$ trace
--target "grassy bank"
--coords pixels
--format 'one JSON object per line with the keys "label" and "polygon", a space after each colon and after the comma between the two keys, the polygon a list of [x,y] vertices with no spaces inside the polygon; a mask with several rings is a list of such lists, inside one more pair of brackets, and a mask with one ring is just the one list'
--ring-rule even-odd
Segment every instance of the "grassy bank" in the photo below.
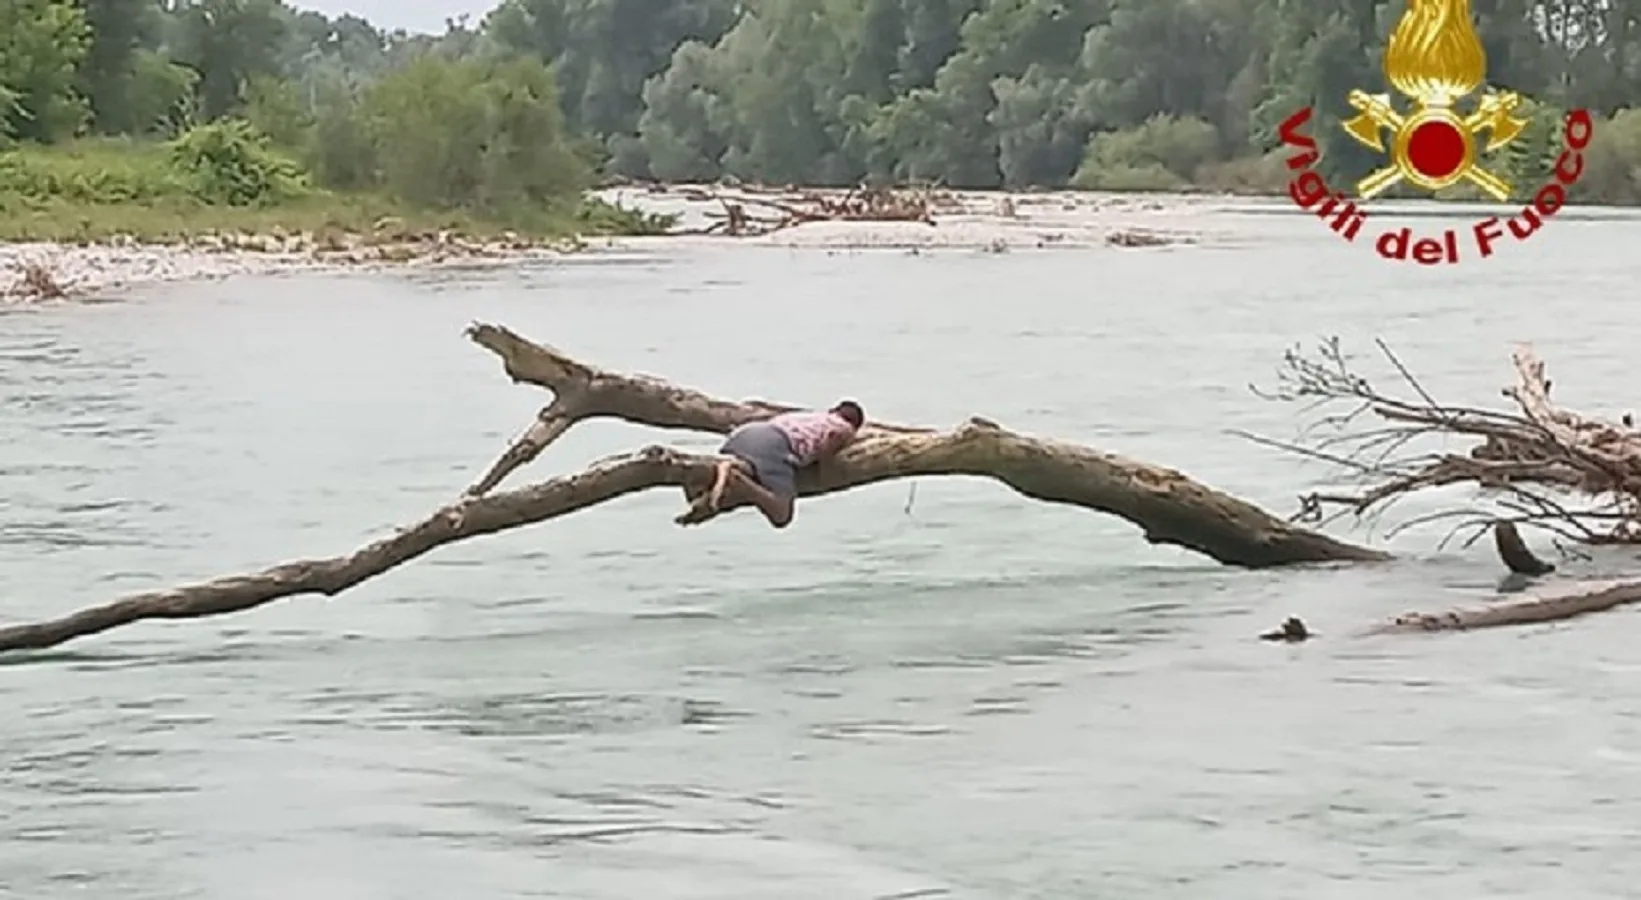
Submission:
{"label": "grassy bank", "polygon": [[548,242],[576,236],[657,233],[670,222],[593,200],[570,200],[495,213],[425,209],[394,199],[385,192],[327,190],[314,186],[299,168],[276,156],[264,156],[209,134],[206,140],[167,142],[109,139],[85,140],[50,146],[20,146],[0,151],[0,241],[92,242],[123,236],[147,243],[173,243],[213,233],[391,235],[395,240],[411,234],[447,231],[480,241],[511,236],[534,242]]}

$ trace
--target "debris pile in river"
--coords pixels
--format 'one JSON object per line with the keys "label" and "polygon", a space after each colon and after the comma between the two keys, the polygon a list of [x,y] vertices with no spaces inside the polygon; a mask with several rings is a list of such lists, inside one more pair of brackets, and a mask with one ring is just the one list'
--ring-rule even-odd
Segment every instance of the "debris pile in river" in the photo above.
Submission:
{"label": "debris pile in river", "polygon": [[[1568,542],[1589,545],[1641,543],[1641,434],[1627,413],[1617,422],[1560,408],[1551,401],[1552,382],[1530,344],[1518,344],[1511,357],[1517,380],[1501,392],[1512,404],[1496,409],[1439,402],[1381,341],[1378,346],[1407,390],[1401,395],[1380,388],[1356,370],[1336,339],[1329,339],[1313,355],[1291,350],[1285,356],[1277,391],[1261,393],[1270,398],[1305,403],[1312,414],[1320,414],[1297,444],[1255,439],[1333,465],[1361,488],[1352,492],[1318,491],[1301,497],[1303,519],[1326,522],[1329,512],[1375,518],[1407,495],[1437,487],[1471,485],[1481,497],[1503,509],[1454,508],[1420,516],[1394,527],[1390,533],[1439,520],[1455,523],[1448,537],[1462,534],[1472,543],[1500,520],[1547,531]],[[1469,446],[1452,449],[1453,438],[1468,439]]]}
{"label": "debris pile in river", "polygon": [[713,200],[721,205],[723,211],[705,213],[713,224],[688,233],[736,237],[759,236],[808,223],[827,221],[862,222],[916,222],[934,225],[933,210],[940,195],[929,189],[873,187],[861,186],[841,193],[807,190],[783,196],[758,196],[754,191],[743,188],[725,192],[690,189],[684,193],[692,200]]}
{"label": "debris pile in river", "polygon": [[51,268],[39,261],[29,261],[21,264],[14,280],[9,288],[0,292],[0,299],[24,300],[51,300],[66,297],[66,291]]}

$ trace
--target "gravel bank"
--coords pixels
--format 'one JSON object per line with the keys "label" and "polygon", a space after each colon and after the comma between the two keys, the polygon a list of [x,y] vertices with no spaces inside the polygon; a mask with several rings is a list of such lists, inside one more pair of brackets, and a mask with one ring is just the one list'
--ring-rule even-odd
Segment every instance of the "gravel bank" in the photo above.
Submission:
{"label": "gravel bank", "polygon": [[[723,242],[828,250],[961,250],[1003,252],[1014,249],[1173,248],[1237,238],[1223,217],[1213,215],[1235,201],[1217,197],[1162,195],[1110,195],[1070,192],[1024,193],[939,191],[929,196],[929,221],[814,221],[753,236],[728,237],[698,233],[722,218],[726,200],[754,198],[750,201],[800,206],[817,194],[840,198],[844,191],[747,191],[712,185],[629,187],[600,191],[601,199],[646,211],[678,215],[678,235],[660,238],[598,240],[596,247],[618,249],[655,243]],[[419,234],[384,239],[355,236],[206,236],[182,245],[142,245],[128,239],[90,245],[0,244],[0,305],[103,296],[134,285],[316,268],[492,263],[499,264],[571,250],[511,238],[480,243],[445,234]]]}

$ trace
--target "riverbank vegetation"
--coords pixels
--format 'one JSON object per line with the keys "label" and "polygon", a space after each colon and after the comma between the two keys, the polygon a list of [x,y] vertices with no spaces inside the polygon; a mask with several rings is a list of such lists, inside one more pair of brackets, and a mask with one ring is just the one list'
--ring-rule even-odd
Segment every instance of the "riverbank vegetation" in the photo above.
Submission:
{"label": "riverbank vegetation", "polygon": [[542,60],[493,54],[467,58],[411,50],[367,79],[345,76],[301,88],[285,55],[313,49],[288,42],[296,14],[282,4],[228,1],[159,4],[139,0],[0,0],[0,226],[0,239],[74,240],[125,234],[163,240],[207,231],[388,232],[395,241],[415,231],[556,236],[574,233],[641,233],[663,230],[667,221],[584,198],[595,176],[591,159],[565,129],[551,70]]}
{"label": "riverbank vegetation", "polygon": [[[514,228],[535,232],[659,230],[667,223],[582,200],[601,179],[719,180],[816,185],[936,183],[952,187],[1281,192],[1287,181],[1275,129],[1292,110],[1313,105],[1324,176],[1345,185],[1382,162],[1347,139],[1339,126],[1351,88],[1381,89],[1380,56],[1403,2],[1198,0],[670,0],[639,10],[623,0],[504,0],[480,21],[452,21],[440,36],[387,31],[359,18],[299,11],[279,0],[0,0],[0,142],[0,237],[91,235],[109,230],[334,225],[356,229],[390,219],[419,227]],[[1641,112],[1628,108],[1641,90],[1641,0],[1477,0],[1473,5],[1493,84],[1524,94],[1533,126],[1489,163],[1526,195],[1547,179],[1564,109],[1589,107],[1599,122],[1574,201],[1641,204]]]}

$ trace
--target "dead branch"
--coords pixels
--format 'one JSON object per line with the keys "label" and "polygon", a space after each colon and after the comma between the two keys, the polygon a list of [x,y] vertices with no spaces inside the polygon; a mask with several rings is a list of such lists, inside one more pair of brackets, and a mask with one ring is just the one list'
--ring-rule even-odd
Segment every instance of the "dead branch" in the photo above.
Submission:
{"label": "dead branch", "polygon": [[906,221],[935,225],[932,210],[935,200],[930,191],[859,186],[839,195],[813,191],[786,191],[779,195],[767,189],[760,191],[743,186],[731,192],[692,191],[688,196],[693,200],[717,201],[723,208],[722,213],[706,213],[713,223],[692,233],[704,235],[717,234],[735,237],[760,236],[804,224],[823,221],[879,222]]}
{"label": "dead branch", "polygon": [[[972,475],[997,479],[1030,499],[1068,504],[1117,515],[1142,527],[1149,542],[1181,545],[1228,564],[1255,567],[1322,561],[1386,559],[1382,552],[1346,544],[1278,519],[1259,508],[1203,486],[1180,473],[1068,443],[1018,435],[978,417],[952,433],[868,421],[860,439],[844,453],[799,479],[803,495],[820,494],[890,479],[926,475]],[[796,408],[759,400],[738,402],[715,397],[650,376],[622,374],[590,366],[497,325],[476,325],[467,332],[474,342],[497,354],[511,379],[549,389],[556,399],[468,492],[476,497],[495,487],[513,470],[535,458],[575,420],[609,416],[652,427],[719,433]]]}
{"label": "dead branch", "polygon": [[1641,601],[1641,579],[1601,581],[1572,581],[1546,587],[1531,595],[1499,595],[1483,606],[1464,607],[1437,614],[1411,612],[1369,629],[1367,634],[1395,634],[1440,631],[1458,631],[1482,628],[1550,622],[1606,610]]}
{"label": "dead branch", "polygon": [[[555,398],[464,497],[420,521],[344,556],[287,562],[257,573],[234,575],[172,589],[142,593],[47,622],[0,627],[0,651],[38,649],[140,620],[193,618],[250,609],[282,598],[306,594],[334,595],[443,545],[563,516],[624,495],[661,486],[680,486],[689,505],[675,521],[685,525],[705,522],[720,514],[700,503],[716,459],[657,446],[598,462],[583,471],[511,491],[490,493],[510,473],[531,460],[577,421],[610,416],[659,428],[719,432],[793,408],[763,401],[727,401],[650,376],[618,373],[585,364],[495,325],[474,325],[469,338],[497,355],[512,380],[547,388]],[[1179,473],[1070,443],[1019,435],[978,417],[951,432],[869,423],[855,443],[826,463],[803,470],[797,479],[800,496],[811,497],[898,478],[932,475],[970,475],[997,479],[1028,498],[1113,514],[1139,525],[1149,543],[1181,545],[1233,566],[1262,567],[1306,562],[1384,560],[1387,555],[1287,523],[1252,505],[1206,487]]]}
{"label": "dead branch", "polygon": [[[1543,529],[1580,544],[1641,543],[1641,431],[1557,408],[1550,400],[1550,379],[1529,345],[1520,345],[1511,357],[1518,381],[1502,393],[1515,407],[1497,410],[1438,402],[1382,342],[1378,346],[1407,390],[1404,394],[1383,390],[1355,371],[1335,338],[1308,355],[1292,349],[1285,356],[1276,392],[1257,392],[1270,399],[1306,403],[1316,418],[1295,444],[1259,440],[1342,468],[1359,489],[1351,493],[1313,493],[1301,498],[1302,521],[1329,522],[1328,510],[1361,518],[1377,517],[1402,497],[1431,488],[1457,484],[1473,485],[1506,513],[1448,511],[1416,521],[1460,520],[1449,537],[1467,533],[1472,541],[1502,518],[1519,525]],[[1466,437],[1474,442],[1462,452],[1441,452],[1428,448],[1433,438]]]}
{"label": "dead branch", "polygon": [[253,574],[233,575],[160,591],[142,593],[46,622],[0,627],[0,652],[44,648],[141,620],[195,618],[247,610],[282,598],[308,594],[334,595],[444,545],[563,516],[624,495],[663,485],[694,486],[711,477],[714,458],[653,446],[637,452],[603,461],[575,474],[483,498],[468,498],[441,508],[427,518],[343,556],[286,562]]}
{"label": "dead branch", "polygon": [[[1530,594],[1512,592],[1495,595],[1479,606],[1462,607],[1439,613],[1410,612],[1368,629],[1367,634],[1392,634],[1437,631],[1453,631],[1550,622],[1606,610],[1641,600],[1641,578],[1597,581],[1566,581],[1547,585]],[[1507,583],[1523,584],[1513,580],[1522,577],[1533,578],[1554,572],[1554,566],[1537,558],[1527,547],[1513,523],[1501,521],[1494,526],[1495,546],[1501,559],[1512,574]]]}
{"label": "dead branch", "polygon": [[19,263],[12,266],[18,273],[14,283],[0,288],[0,302],[9,298],[25,301],[36,300],[55,300],[64,298],[67,294],[67,288],[49,264],[39,261],[33,260]]}

